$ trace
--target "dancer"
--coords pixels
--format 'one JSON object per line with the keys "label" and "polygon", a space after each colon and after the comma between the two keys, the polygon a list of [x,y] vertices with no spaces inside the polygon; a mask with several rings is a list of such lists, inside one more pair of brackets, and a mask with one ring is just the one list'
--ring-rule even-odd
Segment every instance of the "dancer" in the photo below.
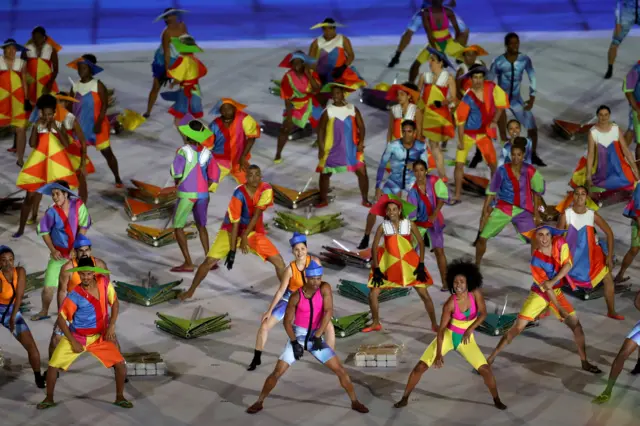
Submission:
{"label": "dancer", "polygon": [[71,160],[68,155],[67,149],[70,144],[68,133],[63,122],[56,120],[57,99],[51,95],[43,95],[36,104],[39,116],[38,120],[32,128],[29,143],[33,149],[17,178],[16,186],[27,191],[27,194],[21,208],[18,231],[12,237],[17,238],[22,237],[30,212],[33,221],[35,221],[42,195],[37,190],[48,184],[59,180],[63,180],[72,187],[77,187],[79,183]]}
{"label": "dancer", "polygon": [[633,192],[632,198],[626,206],[624,210],[623,215],[631,220],[631,242],[630,247],[623,259],[618,273],[614,280],[615,284],[621,284],[628,281],[631,277],[625,277],[624,274],[633,261],[640,250],[640,185],[637,185]]}
{"label": "dancer", "polygon": [[398,102],[389,109],[389,122],[387,134],[387,142],[391,142],[402,138],[402,124],[407,120],[415,121],[418,131],[415,136],[420,139],[420,129],[422,129],[422,111],[416,106],[420,98],[420,93],[417,86],[410,82],[406,82],[401,85],[397,84],[392,85],[387,94],[386,99],[393,102]]}
{"label": "dancer", "polygon": [[611,79],[613,71],[613,66],[615,62],[619,46],[628,34],[634,25],[640,25],[640,0],[619,0],[616,2],[615,17],[615,26],[611,44],[608,51],[608,67],[604,79]]}
{"label": "dancer", "polygon": [[365,127],[361,114],[357,107],[345,101],[345,92],[351,92],[355,90],[340,83],[330,83],[331,95],[333,102],[326,108],[321,117],[318,129],[319,151],[318,155],[319,161],[316,171],[320,173],[319,184],[320,197],[316,208],[322,208],[328,206],[328,196],[331,174],[336,173],[342,173],[348,171],[355,172],[357,178],[362,200],[361,205],[365,207],[373,206],[368,199],[369,185],[366,167],[364,161]]}
{"label": "dancer", "polygon": [[446,69],[453,66],[444,54],[428,46],[430,71],[423,73],[420,77],[418,85],[422,98],[420,108],[423,112],[422,128],[420,132],[428,141],[437,166],[440,177],[446,180],[446,174],[444,166],[444,159],[441,149],[441,143],[445,144],[450,139],[455,137],[455,126],[451,110],[455,107],[455,101],[457,101],[456,86],[454,79]]}
{"label": "dancer", "polygon": [[147,109],[143,116],[148,119],[156,100],[160,90],[171,79],[167,76],[167,72],[172,66],[179,55],[175,47],[171,42],[172,38],[183,36],[188,33],[186,25],[182,20],[182,16],[185,10],[170,8],[166,8],[164,12],[155,19],[154,23],[163,20],[166,26],[161,35],[161,44],[154,53],[154,60],[151,66],[153,77],[153,83],[149,95]]}
{"label": "dancer", "polygon": [[[507,122],[507,130],[509,138],[503,145],[500,158],[497,166],[501,166],[507,163],[511,163],[511,150],[516,139],[520,138],[521,132],[521,125],[519,121],[515,119],[512,119]],[[526,138],[525,152],[523,162],[526,164],[532,165],[532,141],[530,138]]]}
{"label": "dancer", "polygon": [[640,176],[634,160],[626,144],[620,142],[625,140],[622,131],[618,126],[610,120],[611,111],[607,105],[601,105],[597,110],[598,122],[591,128],[588,138],[587,156],[581,158],[574,172],[570,183],[571,187],[585,186],[589,192],[602,192],[610,190],[633,190],[636,182]]}
{"label": "dancer", "polygon": [[[427,155],[426,146],[423,142],[416,140],[417,133],[416,122],[409,120],[405,120],[402,125],[402,138],[387,144],[380,161],[376,178],[376,193],[375,198],[377,202],[383,194],[392,194],[401,197],[404,191],[405,195],[412,187],[415,181],[415,176],[413,172],[413,165],[416,161],[421,160],[426,163],[428,154]],[[376,214],[370,211],[367,216],[364,235],[358,247],[361,250],[366,249],[369,245],[370,234],[376,222]],[[384,181],[385,168],[388,164],[390,167],[390,172],[386,181]]]}
{"label": "dancer", "polygon": [[13,128],[15,134],[17,165],[22,168],[24,162],[24,155],[26,147],[26,132],[28,112],[32,107],[27,98],[26,66],[24,60],[17,56],[18,51],[22,53],[27,49],[20,45],[13,39],[6,39],[0,47],[3,51],[3,55],[0,58],[0,91],[6,93],[5,97],[0,104],[0,127],[9,126]]}
{"label": "dancer", "polygon": [[[254,357],[248,369],[250,371],[255,370],[261,363],[261,355],[267,340],[269,331],[279,322],[283,319],[291,295],[303,286],[307,278],[305,274],[306,269],[312,261],[321,266],[320,260],[316,257],[308,254],[307,239],[305,235],[295,232],[289,241],[295,260],[290,263],[283,273],[280,286],[276,292],[267,310],[261,317],[261,324],[256,339],[256,346],[254,352]],[[335,349],[335,331],[332,322],[329,322],[325,330],[325,339],[329,347]]]}
{"label": "dancer", "polygon": [[457,260],[448,265],[446,274],[447,278],[446,284],[451,295],[443,306],[442,317],[437,337],[430,344],[410,374],[402,399],[393,406],[397,408],[406,407],[410,395],[424,374],[430,367],[441,368],[444,364],[444,356],[452,350],[457,351],[482,377],[493,398],[495,407],[501,410],[508,408],[499,399],[496,381],[490,366],[476,342],[473,333],[477,327],[481,325],[487,316],[485,302],[481,289],[483,278],[478,267],[472,263],[461,260]]}
{"label": "dancer", "polygon": [[[618,315],[615,309],[615,296],[614,283],[611,273],[613,269],[614,237],[612,230],[605,220],[595,211],[587,208],[586,203],[588,194],[585,187],[579,186],[573,190],[573,206],[565,210],[564,214],[561,214],[557,225],[559,229],[568,229],[566,239],[569,246],[574,267],[568,272],[567,280],[573,288],[579,287],[592,289],[600,284],[604,285],[604,294],[607,307],[607,317],[618,320],[624,320],[624,316]],[[607,252],[606,257],[602,248],[597,242],[595,226],[599,227],[605,234],[607,238]]]}
{"label": "dancer", "polygon": [[126,374],[125,361],[116,344],[115,327],[119,312],[119,304],[114,287],[105,275],[110,275],[109,271],[95,266],[91,258],[80,258],[77,267],[66,271],[70,273],[78,272],[82,283],[68,294],[64,301],[57,318],[57,323],[64,335],[52,355],[47,372],[47,394],[45,399],[36,406],[41,410],[55,407],[54,392],[59,369],[66,371],[81,354],[87,352],[94,356],[107,368],[115,367],[116,375],[116,397],[114,405],[123,408],[132,408],[133,404],[124,398],[124,389]]}
{"label": "dancer", "polygon": [[275,387],[278,381],[293,363],[301,358],[306,350],[315,358],[334,372],[351,400],[351,409],[363,413],[368,413],[368,409],[357,399],[351,380],[334,351],[326,342],[323,336],[326,332],[330,323],[333,312],[333,305],[331,285],[322,280],[323,268],[312,260],[305,270],[306,279],[302,287],[291,294],[286,310],[283,324],[289,339],[274,369],[265,382],[263,388],[257,401],[247,409],[247,413],[254,414],[263,409],[263,402]]}
{"label": "dancer", "polygon": [[187,123],[179,126],[179,130],[186,140],[186,144],[178,150],[171,168],[171,176],[174,180],[177,188],[177,198],[173,220],[173,225],[175,237],[184,258],[184,263],[171,269],[171,272],[193,272],[195,267],[191,258],[184,229],[190,212],[194,218],[204,252],[206,256],[209,245],[209,236],[206,226],[209,201],[209,187],[214,183],[218,182],[220,175],[220,169],[209,149],[200,149],[200,145],[212,136],[212,132],[201,122],[197,120],[192,120]]}
{"label": "dancer", "polygon": [[62,48],[46,34],[46,30],[41,26],[37,26],[32,30],[31,39],[25,46],[26,67],[27,79],[27,99],[34,106],[42,94],[54,94],[58,92],[58,87],[56,81],[59,69],[58,56],[58,52]]}
{"label": "dancer", "polygon": [[0,323],[11,332],[24,348],[27,352],[30,364],[34,372],[35,383],[38,388],[45,388],[45,377],[41,374],[40,367],[40,354],[34,339],[27,324],[20,311],[20,306],[23,300],[26,282],[26,273],[24,268],[20,266],[14,266],[15,257],[14,253],[9,247],[2,245],[0,248]]}
{"label": "dancer", "polygon": [[407,201],[417,208],[407,217],[414,222],[423,238],[425,247],[430,247],[436,258],[441,280],[441,291],[447,291],[446,284],[446,276],[447,262],[444,247],[444,218],[441,211],[443,206],[449,199],[448,188],[442,179],[434,175],[428,174],[427,164],[421,159],[413,162],[413,169],[416,181],[408,194]]}
{"label": "dancer", "polygon": [[316,61],[299,50],[286,56],[278,66],[289,69],[282,78],[280,96],[284,100],[285,108],[283,115],[284,119],[278,137],[274,163],[279,164],[282,160],[282,152],[294,127],[304,129],[309,125],[316,129],[320,112],[320,106],[314,94],[319,92],[321,88],[318,74],[312,70],[312,66]]}
{"label": "dancer", "polygon": [[636,146],[636,150],[635,151],[636,159],[640,160],[640,60],[631,69],[628,73],[623,84],[623,91],[629,103],[629,122],[627,131],[625,134],[625,139],[629,147],[635,138]]}
{"label": "dancer", "polygon": [[[508,108],[514,116],[528,130],[528,136],[532,141],[532,162],[535,166],[542,167],[547,166],[539,157],[537,153],[538,133],[535,118],[531,111],[535,102],[537,82],[531,59],[526,55],[519,52],[520,41],[517,33],[508,33],[504,40],[506,52],[495,59],[491,65],[490,71],[491,79],[495,78],[496,82],[508,95],[509,104]],[[530,81],[529,94],[529,100],[525,102],[521,95],[521,86],[525,72]],[[506,114],[500,117],[498,124],[501,140],[506,142],[507,138],[506,124],[507,120]]]}
{"label": "dancer", "polygon": [[493,175],[496,170],[496,155],[492,139],[497,138],[497,124],[505,108],[509,108],[509,101],[504,91],[493,82],[484,80],[488,70],[480,65],[473,65],[468,73],[462,77],[471,79],[472,83],[456,109],[455,116],[458,129],[458,148],[456,153],[455,178],[455,194],[454,203],[458,204],[461,200],[462,183],[464,172],[464,165],[467,159],[469,151],[474,145],[480,150]]}
{"label": "dancer", "polygon": [[462,99],[468,89],[471,88],[471,79],[468,77],[464,77],[473,65],[477,65],[486,66],[485,62],[477,58],[481,56],[486,56],[489,54],[485,49],[478,45],[472,45],[465,48],[460,53],[458,57],[462,59],[462,63],[458,67],[456,73],[456,82],[457,88],[456,93],[458,97],[458,101]]}
{"label": "dancer", "polygon": [[[487,240],[496,236],[511,222],[522,238],[524,234],[541,222],[539,209],[540,199],[545,190],[545,183],[543,177],[533,166],[524,163],[526,141],[522,136],[515,139],[511,152],[511,162],[500,166],[492,178],[485,200],[479,228],[479,235],[475,242],[476,252],[476,262],[479,266],[486,251]],[[494,209],[494,199],[497,201]]]}
{"label": "dancer", "polygon": [[[219,183],[228,175],[232,176],[237,184],[245,184],[247,180],[247,173],[250,163],[252,146],[261,135],[260,128],[254,118],[244,111],[246,106],[230,98],[221,98],[209,113],[217,116],[208,126],[213,133],[213,142],[205,141],[203,145],[212,150],[213,156],[220,166],[221,172]],[[216,191],[218,183],[214,183],[211,188],[212,193]]]}
{"label": "dancer", "polygon": [[42,237],[47,247],[50,251],[50,257],[44,278],[45,286],[42,291],[42,306],[41,311],[32,317],[33,321],[49,318],[48,313],[50,305],[59,283],[61,269],[69,260],[76,239],[80,234],[85,235],[91,225],[91,220],[86,206],[69,187],[65,181],[58,181],[41,188],[38,193],[51,196],[54,204],[47,209],[38,226],[38,235]]}
{"label": "dancer", "polygon": [[195,290],[220,260],[226,258],[224,263],[228,270],[233,269],[237,246],[245,255],[250,251],[258,256],[264,261],[268,261],[274,266],[278,280],[282,281],[285,266],[284,261],[276,248],[266,235],[263,219],[263,212],[273,205],[273,191],[270,185],[262,181],[261,169],[256,164],[248,167],[247,178],[247,183],[239,186],[235,189],[222,225],[204,261],[199,267],[190,288],[177,296],[182,300],[193,297]]}
{"label": "dancer", "polygon": [[80,78],[74,84],[70,95],[79,102],[73,104],[73,113],[78,120],[88,144],[96,148],[104,157],[115,179],[116,188],[123,188],[124,186],[119,174],[119,166],[110,144],[110,126],[106,114],[108,106],[108,96],[106,86],[99,80],[93,77],[104,70],[97,65],[97,58],[91,54],[86,54],[68,64],[69,68],[76,69]]}
{"label": "dancer", "polygon": [[536,248],[532,256],[531,265],[531,270],[533,281],[529,295],[522,307],[516,322],[507,333],[501,339],[499,343],[487,360],[490,366],[502,349],[523,331],[528,323],[532,321],[549,307],[555,316],[569,327],[573,332],[583,370],[595,374],[601,373],[600,369],[587,360],[584,331],[578,319],[573,307],[561,291],[563,283],[572,267],[572,261],[569,247],[565,239],[562,235],[566,231],[557,229],[547,225],[543,225],[532,230],[527,234],[531,239],[536,238]]}
{"label": "dancer", "polygon": [[[370,211],[385,218],[383,222],[377,229],[372,246],[371,271],[368,286],[370,288],[369,303],[372,315],[372,324],[361,331],[365,333],[382,330],[379,314],[379,307],[378,296],[384,288],[414,287],[416,291],[422,300],[431,322],[431,330],[436,331],[438,326],[433,303],[426,288],[434,283],[424,264],[424,241],[416,225],[405,217],[415,208],[410,204],[393,195],[384,194]],[[418,241],[419,257],[411,241],[412,237]],[[382,238],[384,238],[382,247],[378,247]],[[415,268],[413,272],[409,270]]]}

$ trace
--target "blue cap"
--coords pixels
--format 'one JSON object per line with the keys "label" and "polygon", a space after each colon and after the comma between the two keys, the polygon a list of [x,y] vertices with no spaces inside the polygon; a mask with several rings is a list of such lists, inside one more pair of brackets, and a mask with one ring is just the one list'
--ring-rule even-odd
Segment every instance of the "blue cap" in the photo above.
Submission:
{"label": "blue cap", "polygon": [[89,238],[84,235],[80,234],[79,234],[76,239],[74,243],[74,249],[78,249],[82,247],[86,247],[87,246],[91,248],[92,244]]}
{"label": "blue cap", "polygon": [[293,247],[296,245],[300,243],[307,243],[307,240],[306,235],[298,233],[299,232],[294,232],[292,237],[289,241],[291,247]]}
{"label": "blue cap", "polygon": [[310,278],[313,277],[319,277],[323,275],[323,267],[313,260],[311,260],[309,264],[305,270],[305,276]]}
{"label": "blue cap", "polygon": [[15,257],[13,250],[9,247],[5,245],[0,245],[0,255],[3,254],[7,253],[11,253]]}

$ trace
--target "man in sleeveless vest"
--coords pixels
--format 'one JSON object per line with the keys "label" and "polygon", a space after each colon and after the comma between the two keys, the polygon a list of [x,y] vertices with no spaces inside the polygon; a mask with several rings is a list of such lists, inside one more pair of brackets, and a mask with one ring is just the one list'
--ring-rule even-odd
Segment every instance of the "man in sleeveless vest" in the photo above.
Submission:
{"label": "man in sleeveless vest", "polygon": [[306,350],[315,358],[334,372],[351,400],[351,409],[366,414],[369,410],[357,399],[351,380],[334,351],[325,341],[323,337],[331,320],[333,308],[331,285],[322,280],[323,268],[312,260],[305,270],[306,279],[302,287],[292,293],[286,308],[283,325],[289,339],[282,354],[279,359],[274,370],[267,379],[257,401],[247,409],[247,413],[254,414],[263,409],[263,403],[266,398],[275,387],[278,381],[291,365],[301,358]]}

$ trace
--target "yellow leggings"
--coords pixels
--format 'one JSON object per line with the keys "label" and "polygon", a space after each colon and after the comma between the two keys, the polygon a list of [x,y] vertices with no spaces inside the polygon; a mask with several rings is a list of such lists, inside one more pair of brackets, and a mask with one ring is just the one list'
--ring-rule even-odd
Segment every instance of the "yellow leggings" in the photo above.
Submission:
{"label": "yellow leggings", "polygon": [[[473,366],[477,370],[482,366],[487,364],[486,358],[481,351],[476,342],[473,334],[472,333],[468,344],[461,343],[454,349],[453,334],[451,330],[447,329],[445,332],[442,344],[442,354],[443,358],[449,351],[455,350],[463,356],[467,362]],[[428,367],[432,366],[435,360],[437,352],[437,336],[425,351],[420,359],[420,361],[424,362]]]}

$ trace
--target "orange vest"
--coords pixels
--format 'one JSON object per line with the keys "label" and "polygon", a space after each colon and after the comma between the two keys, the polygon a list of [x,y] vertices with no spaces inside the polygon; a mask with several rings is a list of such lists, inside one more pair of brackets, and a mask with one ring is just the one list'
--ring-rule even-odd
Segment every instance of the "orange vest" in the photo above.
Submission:
{"label": "orange vest", "polygon": [[[68,283],[67,286],[67,293],[71,292],[75,287],[81,283],[81,280],[78,272],[74,272],[70,278]],[[72,262],[73,268],[77,268],[77,259],[72,259]],[[95,263],[96,265],[95,259],[93,256],[91,258],[95,266]]]}
{"label": "orange vest", "polygon": [[[295,260],[289,264],[292,271],[292,276],[289,281],[288,289],[292,292],[294,292],[301,288],[304,284],[304,271],[301,271],[297,268]],[[311,260],[311,256],[307,255],[305,263],[305,269],[309,264]]]}
{"label": "orange vest", "polygon": [[18,276],[17,271],[14,267],[12,283],[9,283],[6,278],[2,272],[0,272],[0,281],[2,285],[0,291],[0,304],[8,305],[10,304],[15,293],[15,289],[17,288],[18,280]]}

